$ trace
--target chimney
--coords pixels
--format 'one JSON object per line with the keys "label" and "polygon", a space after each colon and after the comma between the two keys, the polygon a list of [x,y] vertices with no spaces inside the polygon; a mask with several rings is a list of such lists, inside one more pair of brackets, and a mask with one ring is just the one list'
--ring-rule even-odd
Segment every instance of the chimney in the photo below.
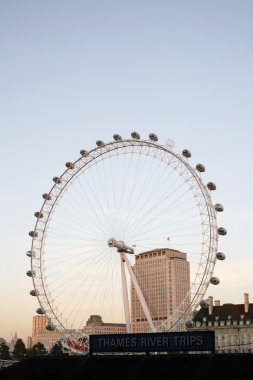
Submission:
{"label": "chimney", "polygon": [[249,310],[249,295],[248,293],[244,293],[244,311],[246,314]]}
{"label": "chimney", "polygon": [[209,299],[208,305],[209,303],[208,310],[208,314],[211,315],[212,315],[213,309],[213,297],[211,296],[208,297]]}
{"label": "chimney", "polygon": [[215,306],[220,306],[220,300],[215,300],[214,302]]}

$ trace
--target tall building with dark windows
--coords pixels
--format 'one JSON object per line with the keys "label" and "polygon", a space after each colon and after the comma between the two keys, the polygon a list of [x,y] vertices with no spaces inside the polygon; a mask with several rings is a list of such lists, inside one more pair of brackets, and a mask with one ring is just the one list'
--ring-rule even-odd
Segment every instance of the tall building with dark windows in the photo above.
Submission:
{"label": "tall building with dark windows", "polygon": [[[159,326],[172,315],[187,296],[190,289],[190,264],[187,260],[187,254],[177,250],[164,248],[165,249],[154,250],[142,253],[136,256],[136,260],[133,268],[141,289],[150,311],[155,325]],[[149,326],[133,285],[131,287],[131,324],[133,333],[149,331]]]}

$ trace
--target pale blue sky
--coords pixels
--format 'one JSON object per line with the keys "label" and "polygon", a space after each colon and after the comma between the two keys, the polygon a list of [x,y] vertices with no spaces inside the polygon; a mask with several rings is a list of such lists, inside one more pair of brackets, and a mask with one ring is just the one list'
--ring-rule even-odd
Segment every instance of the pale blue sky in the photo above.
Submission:
{"label": "pale blue sky", "polygon": [[162,145],[169,137],[176,141],[176,152],[188,147],[192,152],[192,164],[203,162],[206,167],[205,177],[218,185],[213,199],[224,204],[225,211],[218,221],[228,229],[228,236],[221,240],[221,248],[227,255],[227,260],[216,265],[215,274],[221,278],[221,285],[209,288],[207,293],[224,302],[242,303],[244,292],[248,292],[253,302],[252,213],[253,160],[251,156],[253,140],[253,48],[252,1],[227,0],[219,1],[49,1],[23,1],[7,0],[0,3],[0,68],[1,178],[1,243],[0,292],[1,304],[0,335],[9,340],[11,331],[16,331],[24,339],[31,334],[31,320],[38,303],[28,295],[32,283],[25,274],[30,265],[24,253],[31,247],[28,232],[35,224],[33,212],[41,207],[41,194],[51,187],[51,178],[64,170],[64,163],[78,158],[80,148],[92,149],[97,139],[109,141],[116,132],[127,138],[135,129],[145,138],[151,132],[156,132]]}

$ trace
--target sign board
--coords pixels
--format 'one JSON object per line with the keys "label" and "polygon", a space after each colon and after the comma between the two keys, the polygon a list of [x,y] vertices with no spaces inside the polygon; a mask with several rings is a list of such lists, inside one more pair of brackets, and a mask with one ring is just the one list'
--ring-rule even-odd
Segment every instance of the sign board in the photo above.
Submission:
{"label": "sign board", "polygon": [[192,332],[151,333],[125,334],[101,335],[91,335],[89,341],[91,353],[116,352],[153,352],[198,351],[214,351],[214,331],[196,331]]}

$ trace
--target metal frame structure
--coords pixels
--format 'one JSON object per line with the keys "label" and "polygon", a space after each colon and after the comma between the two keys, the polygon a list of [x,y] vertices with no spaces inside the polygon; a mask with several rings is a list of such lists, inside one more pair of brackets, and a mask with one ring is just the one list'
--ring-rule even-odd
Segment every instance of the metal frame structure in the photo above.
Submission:
{"label": "metal frame structure", "polygon": [[[216,210],[212,202],[209,189],[203,182],[201,176],[201,170],[196,169],[191,166],[186,155],[175,153],[171,146],[159,144],[156,138],[151,134],[149,140],[141,140],[137,134],[131,134],[138,138],[123,139],[118,135],[114,135],[114,141],[106,143],[97,140],[97,147],[87,152],[81,150],[81,155],[75,162],[66,164],[67,168],[60,177],[54,177],[54,184],[48,193],[43,195],[44,202],[39,212],[35,213],[36,219],[34,230],[30,234],[32,238],[31,250],[28,255],[31,259],[31,270],[29,275],[32,279],[34,289],[40,305],[39,312],[46,314],[50,323],[62,336],[68,342],[67,346],[75,352],[86,353],[85,347],[88,337],[83,334],[82,339],[73,339],[71,330],[66,329],[66,322],[63,315],[58,315],[55,307],[54,300],[51,296],[45,275],[44,260],[45,250],[44,246],[47,236],[48,227],[60,200],[64,193],[83,172],[102,160],[109,159],[114,156],[124,154],[133,154],[148,155],[164,162],[182,178],[195,199],[202,225],[202,248],[201,257],[196,275],[192,282],[190,293],[181,304],[173,316],[161,324],[158,331],[173,331],[180,330],[191,317],[192,313],[197,309],[206,292],[207,288],[211,281],[217,256],[219,231],[217,227]],[[122,289],[124,302],[125,316],[128,332],[130,332],[130,314],[125,269],[129,272],[131,278],[152,332],[157,331],[150,315],[146,302],[127,256],[127,251],[119,249],[121,264]]]}

